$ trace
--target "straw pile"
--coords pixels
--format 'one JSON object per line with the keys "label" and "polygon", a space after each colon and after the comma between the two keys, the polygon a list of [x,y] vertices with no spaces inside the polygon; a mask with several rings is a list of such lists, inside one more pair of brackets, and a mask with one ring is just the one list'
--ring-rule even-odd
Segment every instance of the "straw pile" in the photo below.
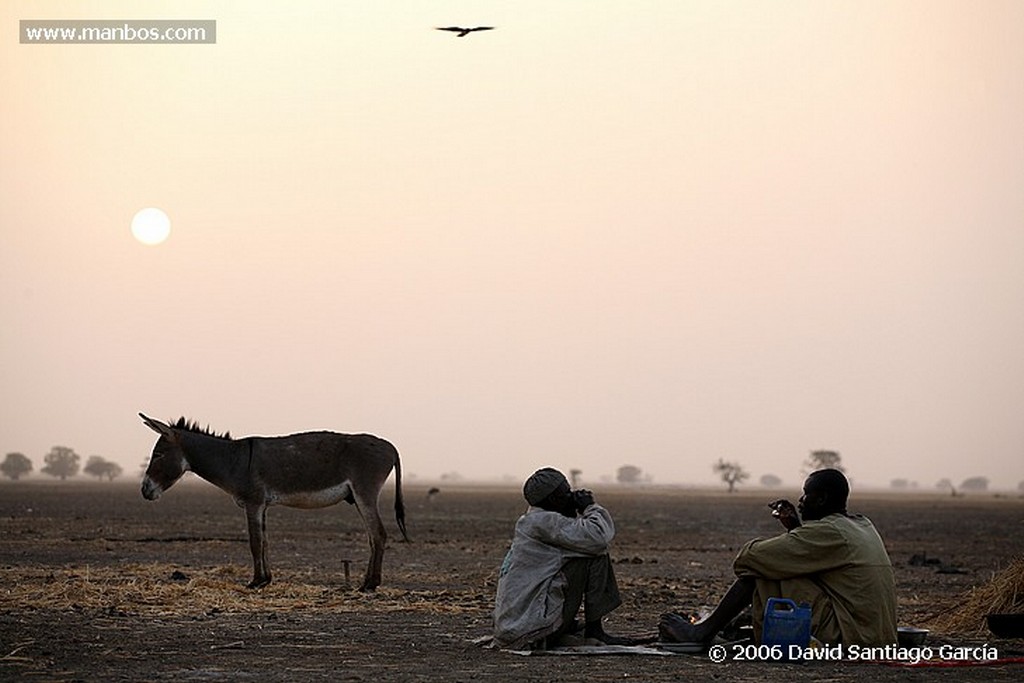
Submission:
{"label": "straw pile", "polygon": [[954,606],[933,618],[928,625],[934,631],[953,634],[980,635],[988,633],[985,616],[989,614],[1020,613],[1024,612],[1024,556],[1016,559],[1004,570],[995,575],[988,583],[975,587],[964,596],[957,600]]}
{"label": "straw pile", "polygon": [[114,614],[162,616],[181,616],[223,613],[290,612],[378,612],[411,611],[460,613],[487,610],[493,607],[492,597],[475,591],[413,591],[383,586],[373,593],[362,593],[334,582],[336,577],[280,572],[272,584],[255,592],[244,587],[248,577],[243,569],[236,567],[187,568],[184,573],[166,564],[128,564],[116,567],[51,568],[0,567],[0,597],[6,609],[96,610]]}

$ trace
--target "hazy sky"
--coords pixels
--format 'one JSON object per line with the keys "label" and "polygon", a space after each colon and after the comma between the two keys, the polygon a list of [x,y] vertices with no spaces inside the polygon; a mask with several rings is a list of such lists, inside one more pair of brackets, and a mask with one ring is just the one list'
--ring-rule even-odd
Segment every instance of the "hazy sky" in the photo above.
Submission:
{"label": "hazy sky", "polygon": [[[4,2],[0,5],[0,453],[23,451],[38,467],[54,444],[119,461],[133,478],[156,440],[135,413],[166,419],[183,414],[239,436],[321,429],[377,433],[398,445],[407,474],[522,478],[541,465],[582,469],[590,483],[632,463],[660,482],[714,483],[711,463],[721,457],[798,484],[801,464],[812,449],[838,449],[855,480],[882,484],[901,476],[930,489],[939,478],[987,475],[995,487],[1016,488],[1024,472],[1024,2],[762,1],[280,2]],[[216,45],[21,45],[18,19],[216,19]],[[169,214],[173,232],[163,245],[144,246],[129,231],[134,212],[152,205]],[[497,26],[463,38],[432,29],[452,24]]]}

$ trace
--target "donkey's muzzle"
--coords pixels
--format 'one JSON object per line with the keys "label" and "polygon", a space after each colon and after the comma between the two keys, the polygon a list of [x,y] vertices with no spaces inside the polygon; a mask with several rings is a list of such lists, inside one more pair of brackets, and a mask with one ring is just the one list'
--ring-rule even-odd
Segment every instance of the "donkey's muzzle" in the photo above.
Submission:
{"label": "donkey's muzzle", "polygon": [[148,500],[154,500],[158,499],[164,489],[147,476],[142,482],[141,491],[144,498]]}

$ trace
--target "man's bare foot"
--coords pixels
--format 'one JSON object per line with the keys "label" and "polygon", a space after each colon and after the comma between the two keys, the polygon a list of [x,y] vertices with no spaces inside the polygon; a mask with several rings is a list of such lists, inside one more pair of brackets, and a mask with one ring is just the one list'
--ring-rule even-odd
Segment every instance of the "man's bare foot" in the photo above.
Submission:
{"label": "man's bare foot", "polygon": [[706,628],[702,628],[700,623],[694,624],[687,618],[675,613],[665,613],[661,618],[659,625],[659,631],[662,642],[695,643],[701,643],[709,641],[714,637],[714,633],[708,633]]}
{"label": "man's bare foot", "polygon": [[616,645],[631,646],[636,643],[630,638],[615,636],[605,633],[606,634],[587,636],[587,642],[590,643],[596,642],[604,645]]}
{"label": "man's bare foot", "polygon": [[584,634],[588,640],[595,640],[605,645],[618,645],[631,646],[654,641],[650,638],[643,638],[614,636],[605,632],[600,621],[586,623]]}

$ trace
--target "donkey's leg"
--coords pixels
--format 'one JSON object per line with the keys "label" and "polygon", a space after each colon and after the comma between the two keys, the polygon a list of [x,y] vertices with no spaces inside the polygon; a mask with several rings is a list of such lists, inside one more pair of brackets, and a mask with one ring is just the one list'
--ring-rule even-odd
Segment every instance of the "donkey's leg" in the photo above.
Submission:
{"label": "donkey's leg", "polygon": [[364,580],[359,589],[361,591],[372,591],[381,584],[382,566],[387,534],[379,513],[376,496],[370,499],[356,493],[356,506],[365,524],[370,546],[370,556]]}
{"label": "donkey's leg", "polygon": [[271,581],[271,574],[267,560],[266,517],[266,504],[261,503],[257,504],[246,504],[245,509],[248,526],[250,548],[253,560],[253,579],[247,586],[253,590],[268,585]]}

